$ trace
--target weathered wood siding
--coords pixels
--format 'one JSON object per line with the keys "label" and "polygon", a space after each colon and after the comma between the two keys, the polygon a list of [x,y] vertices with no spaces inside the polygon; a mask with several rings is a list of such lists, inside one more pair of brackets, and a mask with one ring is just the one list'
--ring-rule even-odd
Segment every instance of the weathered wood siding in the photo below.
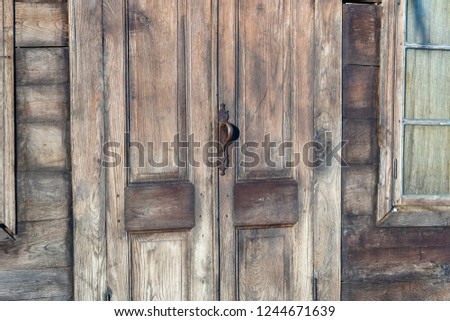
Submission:
{"label": "weathered wood siding", "polygon": [[381,6],[373,1],[358,1],[361,3],[344,3],[343,8],[344,17],[343,38],[344,42],[343,93],[343,111],[344,115],[343,138],[349,141],[345,149],[344,156],[350,167],[342,168],[342,200],[343,204],[342,255],[342,300],[450,300],[450,230],[446,228],[381,228],[374,225],[378,173],[377,119],[380,54],[380,42]]}
{"label": "weathered wood siding", "polygon": [[69,112],[69,87],[67,9],[66,1],[42,0],[17,0],[15,4],[16,113],[17,205],[18,232],[17,241],[0,242],[0,300],[69,300],[73,298],[72,281],[72,247],[71,194],[70,180],[71,176],[68,116]]}

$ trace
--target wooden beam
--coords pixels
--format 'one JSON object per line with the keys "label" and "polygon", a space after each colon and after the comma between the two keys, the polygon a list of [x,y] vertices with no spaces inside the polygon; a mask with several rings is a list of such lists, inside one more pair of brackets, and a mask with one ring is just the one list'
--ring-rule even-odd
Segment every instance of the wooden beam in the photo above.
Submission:
{"label": "wooden beam", "polygon": [[15,190],[14,147],[14,64],[14,0],[4,0],[0,2],[0,68],[1,72],[0,79],[0,95],[1,99],[0,122],[0,175],[1,179],[0,186],[0,241],[10,239],[16,232]]}
{"label": "wooden beam", "polygon": [[103,300],[103,294],[106,289],[106,247],[105,224],[105,183],[104,171],[101,165],[101,154],[104,135],[103,59],[102,28],[102,0],[68,1],[70,32],[69,37],[70,49],[71,115],[72,177],[73,199],[74,247],[74,300]]}
{"label": "wooden beam", "polygon": [[[342,31],[342,1],[316,0],[315,13],[315,68],[314,125],[316,136],[325,146],[331,145],[333,148],[342,141],[342,103],[341,99],[342,47],[341,35]],[[314,180],[314,272],[317,279],[317,300],[340,300],[340,270],[341,226],[341,165],[332,158],[330,164],[324,164],[315,170]],[[332,141],[327,138],[326,132],[332,132]]]}

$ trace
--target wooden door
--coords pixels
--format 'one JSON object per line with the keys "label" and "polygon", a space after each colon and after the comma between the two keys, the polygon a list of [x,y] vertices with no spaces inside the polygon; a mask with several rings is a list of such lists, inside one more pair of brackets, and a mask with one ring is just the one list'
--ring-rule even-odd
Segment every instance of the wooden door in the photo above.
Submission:
{"label": "wooden door", "polygon": [[[105,120],[107,144],[102,147],[108,162],[106,172],[106,270],[107,298],[122,300],[304,300],[313,298],[314,271],[313,168],[306,165],[301,152],[313,140],[315,120],[313,114],[315,79],[314,32],[316,21],[313,1],[269,0],[205,1],[201,0],[104,0],[104,12]],[[204,146],[219,139],[218,105],[224,103],[229,112],[230,120],[239,129],[240,139],[231,145],[230,164],[223,177],[208,161]],[[317,265],[328,273],[337,261],[328,257]],[[327,236],[316,242],[334,250]],[[251,152],[248,143],[258,145]],[[118,166],[113,162],[119,158],[123,161]],[[252,155],[260,161],[248,161]]]}
{"label": "wooden door", "polygon": [[307,1],[273,0],[269,1],[253,0],[219,1],[219,101],[227,106],[230,112],[230,118],[240,130],[240,148],[235,149],[233,166],[224,177],[219,178],[220,265],[221,299],[230,300],[301,300],[312,298],[312,242],[311,223],[312,169],[304,165],[296,153],[313,138],[312,97],[313,37],[312,3]]}

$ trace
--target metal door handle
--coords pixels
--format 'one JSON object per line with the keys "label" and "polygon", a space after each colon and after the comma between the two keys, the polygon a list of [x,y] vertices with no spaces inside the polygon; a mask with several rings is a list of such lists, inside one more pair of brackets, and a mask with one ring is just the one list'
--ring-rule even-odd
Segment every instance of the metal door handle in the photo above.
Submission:
{"label": "metal door handle", "polygon": [[234,141],[238,139],[239,135],[239,129],[234,125],[228,121],[229,117],[229,112],[225,109],[225,104],[221,103],[218,116],[219,126],[219,141],[222,147],[222,156],[218,158],[218,165],[221,176],[225,175],[225,171],[229,164],[229,155],[228,148],[230,144]]}

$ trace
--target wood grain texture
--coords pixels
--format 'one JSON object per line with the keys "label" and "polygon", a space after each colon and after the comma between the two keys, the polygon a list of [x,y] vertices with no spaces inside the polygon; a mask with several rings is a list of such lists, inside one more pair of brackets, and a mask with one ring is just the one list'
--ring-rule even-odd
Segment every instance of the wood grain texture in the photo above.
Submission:
{"label": "wood grain texture", "polygon": [[[341,32],[342,28],[342,4],[336,1],[318,0],[315,7],[315,66],[314,129],[316,133],[315,137],[320,137],[322,133],[331,132],[334,144],[342,140],[342,110],[341,89],[342,57],[334,52],[341,52],[342,48]],[[340,275],[341,221],[341,166],[334,160],[329,166],[325,166],[315,169],[314,178],[314,272],[317,279],[317,300],[338,300],[340,296]]]}
{"label": "wood grain texture", "polygon": [[[186,148],[179,149],[182,155],[178,155],[172,143],[176,134],[180,134],[180,141],[186,141],[186,86],[187,72],[185,59],[186,51],[186,5],[185,1],[159,1],[131,0],[128,6],[129,32],[129,51],[130,129],[130,139],[132,144],[136,142],[148,148],[147,158],[143,165],[140,161],[141,157],[139,149],[130,147],[129,151],[130,167],[130,182],[143,181],[155,181],[171,179],[185,179],[185,166],[180,166],[175,159],[186,160]],[[165,39],[159,42],[155,39]]]}
{"label": "wood grain texture", "polygon": [[16,232],[15,189],[15,144],[14,139],[15,135],[14,110],[14,85],[15,81],[14,62],[14,28],[13,23],[14,1],[10,0],[4,0],[1,2],[0,17],[0,67],[1,72],[0,79],[0,95],[1,99],[0,122],[0,175],[1,179],[0,190],[0,224],[3,235],[0,240],[8,239],[8,235],[14,235]]}
{"label": "wood grain texture", "polygon": [[347,143],[343,149],[343,157],[346,163],[350,165],[373,164],[378,162],[377,130],[376,123],[372,120],[348,119],[350,120],[344,120],[343,125],[343,140],[347,142]]}
{"label": "wood grain texture", "polygon": [[69,74],[66,72],[69,68],[69,52],[68,48],[19,48],[15,50],[16,66],[16,81],[17,85],[51,85],[67,83],[69,82]]}
{"label": "wood grain texture", "polygon": [[58,268],[21,270],[3,271],[0,274],[0,284],[3,284],[0,288],[0,300],[43,300],[47,301],[56,300],[69,300],[73,299],[72,272],[72,268]]}
{"label": "wood grain texture", "polygon": [[70,145],[67,125],[65,122],[61,123],[18,123],[17,146],[18,150],[17,167],[19,171],[64,171],[70,170],[69,144]]}
{"label": "wood grain texture", "polygon": [[441,247],[447,247],[450,243],[450,236],[445,227],[439,228],[424,227],[407,229],[403,228],[397,228],[393,227],[388,229],[384,228],[379,228],[373,224],[373,218],[366,216],[347,216],[343,231],[343,236],[345,243],[343,246],[357,250],[376,248],[422,248],[439,245]]}
{"label": "wood grain texture", "polygon": [[[127,48],[125,48],[125,3],[120,0],[103,0],[104,55],[105,75],[105,120],[105,140],[115,142],[121,142],[126,131],[126,114],[125,109],[127,98],[125,85],[126,81],[125,69]],[[107,253],[115,253],[107,256],[107,285],[111,292],[111,300],[120,300],[125,301],[130,300],[129,255],[128,233],[126,232],[124,215],[125,207],[125,190],[127,178],[126,170],[120,165],[118,168],[109,168],[105,173],[106,197]],[[122,155],[126,155],[124,145],[121,150]]]}
{"label": "wood grain texture", "polygon": [[352,165],[349,167],[342,169],[342,205],[343,215],[373,215],[376,207],[376,191],[378,171],[376,166],[370,165],[364,165],[358,166]]}
{"label": "wood grain texture", "polygon": [[73,0],[68,2],[70,27],[70,49],[71,115],[72,177],[74,233],[74,299],[79,300],[102,300],[106,285],[106,258],[104,170],[101,166],[101,155],[104,133],[103,67],[102,50],[102,0],[90,0],[81,2]]}
{"label": "wood grain texture", "polygon": [[289,229],[260,229],[256,230],[239,230],[238,247],[239,264],[238,269],[239,276],[238,299],[248,301],[279,301],[277,300],[287,301],[292,299],[291,287],[292,277],[292,261],[293,263],[291,232]]}
{"label": "wood grain texture", "polygon": [[385,301],[389,300],[398,301],[422,301],[426,300],[437,301],[442,300],[447,302],[450,298],[450,283],[446,280],[402,280],[398,281],[393,281],[375,282],[360,281],[350,283],[344,282],[342,286],[342,300],[379,301]]}
{"label": "wood grain texture", "polygon": [[[237,54],[236,84],[237,98],[236,123],[240,131],[242,143],[251,142],[262,143],[268,133],[271,141],[277,146],[283,142],[291,141],[292,123],[289,117],[291,113],[291,105],[290,94],[292,86],[292,78],[290,73],[292,69],[291,51],[288,45],[293,32],[292,21],[293,10],[290,1],[279,0],[269,1],[237,1],[237,43],[239,47]],[[286,168],[286,159],[290,159],[288,150],[283,157],[279,149],[273,148],[268,154],[260,146],[256,151],[261,157],[260,161],[251,166],[246,167],[238,166],[238,179],[286,177],[292,175],[290,170]],[[239,153],[237,161],[247,161],[246,157]]]}
{"label": "wood grain texture", "polygon": [[2,263],[0,269],[0,275],[9,270],[18,270],[44,268],[66,267],[70,267],[72,263],[71,223],[69,219],[34,222],[18,222],[18,236],[16,241],[4,242],[0,243],[0,255],[2,258]]}
{"label": "wood grain texture", "polygon": [[131,264],[132,286],[132,299],[139,301],[172,301],[189,300],[190,265],[188,240],[188,233],[183,232],[179,233],[168,233],[148,235],[142,234],[131,235]]}
{"label": "wood grain texture", "polygon": [[414,280],[415,279],[450,279],[450,254],[448,249],[437,244],[436,247],[412,248],[375,248],[359,250],[355,250],[344,246],[343,253],[343,261],[348,263],[343,270],[343,280],[349,280],[353,281],[362,280],[377,280],[392,281],[404,279]]}
{"label": "wood grain texture", "polygon": [[343,69],[343,111],[344,117],[348,119],[355,118],[373,119],[377,117],[377,110],[379,103],[379,88],[378,84],[379,80],[379,68],[371,66],[345,65]]}
{"label": "wood grain texture", "polygon": [[343,4],[343,13],[345,18],[343,22],[343,60],[345,64],[372,65],[379,65],[380,61],[380,31],[382,7],[368,4]]}
{"label": "wood grain texture", "polygon": [[[60,122],[69,120],[69,86],[65,84],[64,85],[34,86],[16,86],[16,119],[18,123],[31,122]],[[67,74],[69,71],[67,68]]]}
{"label": "wood grain texture", "polygon": [[[201,142],[212,141],[215,125],[212,121],[214,112],[213,78],[213,26],[215,22],[213,2],[197,1],[164,3],[160,2],[132,1],[127,8],[122,0],[104,0],[105,60],[105,77],[106,135],[109,140],[122,142],[127,122],[126,103],[126,86],[128,79],[126,73],[128,54],[133,63],[131,72],[140,77],[130,81],[139,89],[138,96],[131,94],[131,99],[139,100],[140,111],[144,113],[130,123],[131,131],[144,133],[144,142],[155,141],[159,143],[165,138],[172,140],[178,130],[183,136],[187,130],[194,135],[196,140]],[[114,254],[107,257],[107,285],[112,294],[111,300],[127,300],[131,298],[156,298],[170,297],[179,298],[179,283],[164,280],[163,265],[154,260],[148,260],[145,247],[157,242],[146,244],[145,239],[156,240],[160,233],[135,235],[143,238],[142,251],[130,261],[131,255],[125,230],[125,191],[127,172],[121,166],[106,170],[107,216],[107,251]],[[176,185],[180,176],[189,181],[196,187],[189,206],[194,204],[195,226],[188,232],[181,232],[186,239],[183,243],[188,257],[182,260],[175,258],[184,267],[170,267],[170,271],[177,269],[189,270],[192,264],[192,273],[184,281],[182,299],[209,300],[217,298],[215,258],[217,245],[215,241],[214,224],[217,210],[214,185],[216,169],[205,167],[203,163],[198,166],[185,166],[185,172],[173,165],[171,170],[146,167],[153,175],[142,174],[140,178],[142,186],[165,184],[164,180],[169,180]],[[191,149],[191,156],[197,160],[203,160],[202,149]],[[138,272],[131,280],[128,275],[134,263],[140,261]],[[174,245],[163,243],[159,249],[176,249],[178,243],[174,240]],[[174,231],[165,235],[169,238],[176,239],[181,233]],[[127,32],[133,40],[127,49],[126,42]],[[148,296],[147,284],[152,284],[152,295]],[[173,193],[171,202],[175,205],[178,195]],[[153,52],[151,64],[147,64],[149,52]],[[126,18],[130,18],[130,30],[126,29]],[[147,277],[149,268],[153,271],[152,278]],[[153,146],[160,155],[161,146]],[[161,86],[165,87],[155,91],[154,86]],[[150,198],[149,205],[158,200]],[[165,55],[176,59],[165,59]],[[148,109],[148,101],[153,101]],[[143,70],[149,71],[144,75]]]}
{"label": "wood grain texture", "polygon": [[16,46],[21,47],[65,46],[69,45],[68,44],[67,6],[66,2],[41,3],[19,2],[15,6],[15,27],[16,33],[15,40]]}
{"label": "wood grain texture", "polygon": [[69,173],[51,172],[30,172],[20,173],[17,173],[17,214],[19,222],[38,221],[44,221],[65,218],[69,218],[71,211],[71,178]]}
{"label": "wood grain texture", "polygon": [[125,228],[129,231],[145,231],[162,230],[189,229],[195,226],[195,187],[190,183],[177,182],[168,184],[129,186],[125,192]]}
{"label": "wood grain texture", "polygon": [[[296,2],[284,1],[241,1],[236,3],[230,2],[219,2],[219,56],[218,91],[220,103],[225,103],[230,113],[230,121],[239,125],[242,134],[241,142],[252,140],[260,143],[264,141],[264,134],[270,133],[272,140],[278,142],[288,137],[293,140],[293,146],[302,146],[312,139],[312,100],[314,89],[313,77],[314,55],[314,1],[304,1],[301,5]],[[285,154],[286,158],[278,158],[274,167],[264,162],[268,157],[260,147],[256,152],[260,161],[256,168],[243,170],[238,163],[230,165],[237,170],[232,170],[219,180],[220,264],[220,299],[225,300],[237,300],[239,281],[236,276],[238,266],[245,263],[236,258],[235,251],[238,240],[233,220],[237,217],[234,212],[239,210],[234,199],[241,193],[234,193],[234,185],[244,183],[251,178],[257,178],[259,183],[264,184],[272,179],[283,177],[292,177],[299,182],[298,195],[298,203],[294,216],[300,217],[301,222],[286,229],[294,241],[290,258],[294,267],[292,269],[290,295],[293,299],[311,299],[313,270],[312,257],[312,210],[311,206],[312,194],[312,170],[302,166],[287,169],[280,161],[285,161],[289,153]],[[269,287],[262,292],[273,294],[279,288],[268,280]],[[256,225],[246,225],[245,232],[257,232]],[[243,159],[242,155],[231,156],[232,161]],[[246,298],[251,299],[251,284]],[[261,220],[264,220],[264,210],[260,210]],[[252,223],[258,221],[258,215],[254,215]],[[272,150],[272,156],[277,155],[278,151]],[[303,21],[301,27],[294,21]],[[253,197],[253,192],[249,190],[247,195]],[[286,204],[292,210],[296,205]],[[285,90],[291,91],[287,97]],[[271,267],[267,267],[269,275]]]}
{"label": "wood grain texture", "polygon": [[298,222],[298,185],[296,181],[292,180],[274,180],[272,181],[261,181],[237,183],[234,187],[234,208],[235,208],[233,220],[235,226],[240,227],[250,226],[293,225]]}

